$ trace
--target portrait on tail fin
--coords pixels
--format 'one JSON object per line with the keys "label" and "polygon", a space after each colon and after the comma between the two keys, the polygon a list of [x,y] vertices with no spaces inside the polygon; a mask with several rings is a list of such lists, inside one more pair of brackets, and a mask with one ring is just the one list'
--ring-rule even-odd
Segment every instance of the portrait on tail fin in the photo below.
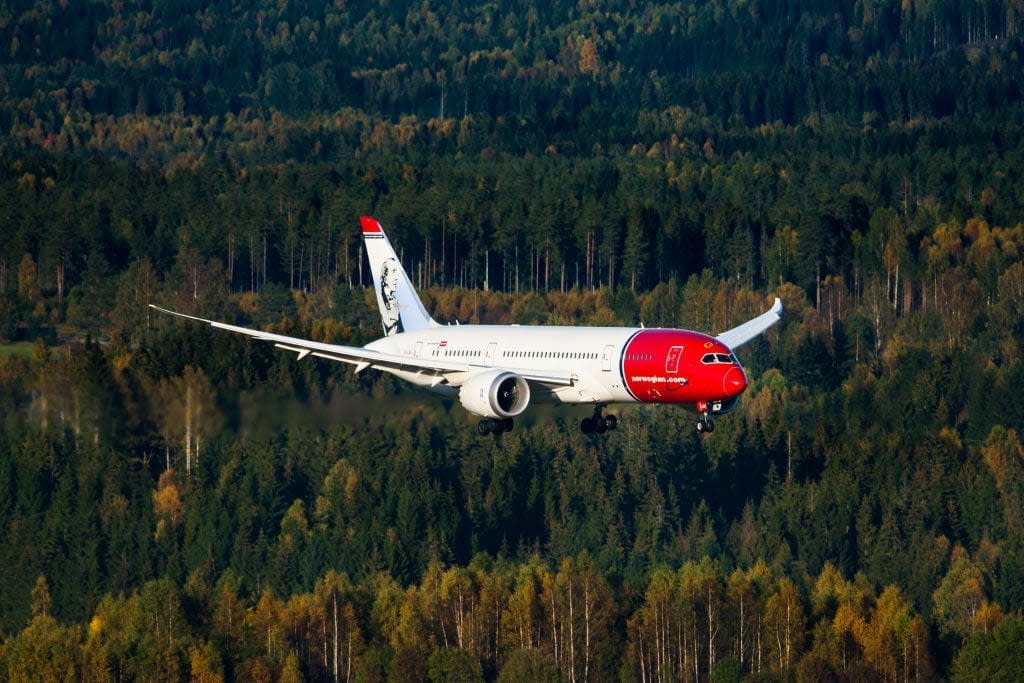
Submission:
{"label": "portrait on tail fin", "polygon": [[399,266],[395,258],[387,258],[382,265],[379,286],[380,299],[382,303],[381,313],[385,336],[389,336],[404,332],[400,312],[400,302],[398,296]]}
{"label": "portrait on tail fin", "polygon": [[377,220],[363,215],[360,219],[364,242],[372,276],[372,284],[379,308],[385,338],[414,331],[438,327],[425,310],[394,249]]}

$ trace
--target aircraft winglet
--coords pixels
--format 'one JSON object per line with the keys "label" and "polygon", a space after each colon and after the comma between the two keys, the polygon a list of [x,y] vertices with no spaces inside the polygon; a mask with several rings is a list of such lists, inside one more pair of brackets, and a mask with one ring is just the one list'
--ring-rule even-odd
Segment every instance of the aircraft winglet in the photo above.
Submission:
{"label": "aircraft winglet", "polygon": [[716,338],[731,349],[735,349],[760,335],[779,321],[783,312],[783,305],[780,299],[776,297],[773,306],[766,312],[747,322],[720,334]]}

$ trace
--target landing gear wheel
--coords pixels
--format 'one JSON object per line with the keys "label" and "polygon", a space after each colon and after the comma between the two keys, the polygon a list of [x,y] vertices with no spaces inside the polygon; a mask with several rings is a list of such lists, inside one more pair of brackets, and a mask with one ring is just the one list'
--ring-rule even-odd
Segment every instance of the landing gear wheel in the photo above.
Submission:
{"label": "landing gear wheel", "polygon": [[698,433],[709,433],[714,431],[714,422],[705,414],[697,423],[696,428]]}
{"label": "landing gear wheel", "polygon": [[499,435],[506,432],[510,432],[513,428],[514,422],[512,418],[498,419],[484,418],[478,423],[477,430],[480,435],[494,434]]}
{"label": "landing gear wheel", "polygon": [[606,416],[602,414],[604,407],[603,405],[595,405],[593,416],[582,419],[580,423],[580,429],[585,434],[595,433],[600,434],[616,429],[618,422],[616,415],[608,415]]}

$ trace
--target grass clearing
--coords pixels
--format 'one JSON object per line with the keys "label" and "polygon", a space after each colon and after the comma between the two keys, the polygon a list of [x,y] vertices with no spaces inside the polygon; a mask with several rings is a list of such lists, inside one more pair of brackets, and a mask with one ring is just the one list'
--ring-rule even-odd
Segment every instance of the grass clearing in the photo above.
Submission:
{"label": "grass clearing", "polygon": [[31,358],[33,355],[34,342],[23,341],[17,342],[0,344],[0,358],[16,357]]}

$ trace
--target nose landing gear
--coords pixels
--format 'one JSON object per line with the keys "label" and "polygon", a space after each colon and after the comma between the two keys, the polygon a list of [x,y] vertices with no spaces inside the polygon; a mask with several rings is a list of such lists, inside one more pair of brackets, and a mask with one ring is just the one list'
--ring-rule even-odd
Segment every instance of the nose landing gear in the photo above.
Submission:
{"label": "nose landing gear", "polygon": [[595,405],[593,416],[581,420],[580,427],[581,431],[585,434],[595,433],[600,434],[616,429],[618,420],[615,415],[602,416],[603,405]]}
{"label": "nose landing gear", "polygon": [[705,412],[696,424],[697,433],[714,432],[714,421],[709,418]]}
{"label": "nose landing gear", "polygon": [[707,402],[701,401],[696,404],[697,411],[701,413],[701,417],[696,424],[697,433],[709,433],[714,431],[714,422],[709,416],[712,406]]}

